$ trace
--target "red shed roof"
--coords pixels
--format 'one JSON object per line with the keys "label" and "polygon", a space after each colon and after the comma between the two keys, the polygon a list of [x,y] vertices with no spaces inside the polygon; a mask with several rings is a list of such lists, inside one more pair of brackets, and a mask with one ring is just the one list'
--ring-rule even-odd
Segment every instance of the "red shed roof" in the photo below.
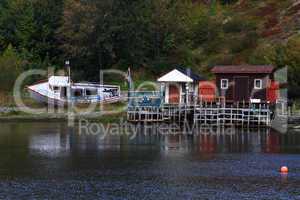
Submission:
{"label": "red shed roof", "polygon": [[273,72],[274,68],[272,65],[229,65],[225,66],[215,66],[211,71],[216,74],[229,73],[260,73],[269,74]]}

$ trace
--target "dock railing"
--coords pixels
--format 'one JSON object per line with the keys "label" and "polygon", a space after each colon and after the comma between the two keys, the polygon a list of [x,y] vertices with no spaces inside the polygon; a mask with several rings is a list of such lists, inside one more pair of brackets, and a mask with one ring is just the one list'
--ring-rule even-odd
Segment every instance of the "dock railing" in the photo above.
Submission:
{"label": "dock railing", "polygon": [[271,122],[271,116],[272,112],[268,103],[252,103],[243,101],[243,102],[228,103],[223,97],[214,98],[209,101],[205,101],[200,98],[196,99],[188,104],[168,104],[164,103],[162,94],[159,92],[138,92],[130,95],[130,101],[128,107],[127,118],[129,121],[140,122],[145,121],[149,122],[160,121],[165,121],[181,123],[190,121],[195,123],[219,125],[245,125],[249,126],[253,124],[260,126],[270,126]]}
{"label": "dock railing", "polygon": [[271,122],[271,112],[270,108],[268,104],[254,104],[242,102],[242,103],[239,102],[235,104],[227,104],[207,102],[194,106],[194,116],[193,118],[195,123],[211,124],[218,125],[247,125],[249,126],[253,124],[260,126],[267,125],[265,126],[270,126]]}

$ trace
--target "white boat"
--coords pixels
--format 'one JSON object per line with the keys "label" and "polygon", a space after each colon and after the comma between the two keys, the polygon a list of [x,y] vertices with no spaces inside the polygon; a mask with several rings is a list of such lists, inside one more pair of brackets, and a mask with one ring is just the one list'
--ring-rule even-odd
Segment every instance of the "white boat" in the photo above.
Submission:
{"label": "white boat", "polygon": [[80,104],[103,103],[110,103],[117,102],[121,100],[120,86],[112,85],[103,85],[95,83],[73,83],[68,76],[51,76],[48,80],[37,83],[33,85],[27,87],[31,97],[35,100],[39,102],[61,106],[69,104]]}

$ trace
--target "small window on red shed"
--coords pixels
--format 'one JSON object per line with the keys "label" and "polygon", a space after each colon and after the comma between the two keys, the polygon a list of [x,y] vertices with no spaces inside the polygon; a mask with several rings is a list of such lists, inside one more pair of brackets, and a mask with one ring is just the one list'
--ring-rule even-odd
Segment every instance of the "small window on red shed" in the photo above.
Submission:
{"label": "small window on red shed", "polygon": [[254,89],[262,89],[262,80],[260,79],[255,79],[254,82]]}
{"label": "small window on red shed", "polygon": [[228,79],[221,79],[221,89],[228,89]]}

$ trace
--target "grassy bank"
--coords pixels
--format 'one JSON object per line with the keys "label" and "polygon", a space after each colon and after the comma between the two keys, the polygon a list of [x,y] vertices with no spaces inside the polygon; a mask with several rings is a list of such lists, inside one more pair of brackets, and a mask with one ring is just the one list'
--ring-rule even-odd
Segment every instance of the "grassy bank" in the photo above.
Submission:
{"label": "grassy bank", "polygon": [[81,120],[96,121],[94,122],[111,123],[118,122],[123,119],[125,119],[126,114],[123,112],[124,113],[110,114],[103,114],[99,112],[95,112],[90,114],[82,114],[54,113],[48,113],[30,114],[19,111],[15,111],[17,112],[13,112],[2,114],[0,114],[0,122],[20,122],[18,121],[27,122],[25,121],[31,122],[35,121],[42,122],[66,122],[70,120],[78,121]]}
{"label": "grassy bank", "polygon": [[[15,107],[17,106],[14,99],[13,92],[0,91],[0,107]],[[21,93],[23,103],[28,106],[34,108],[42,108],[46,106],[44,105],[39,103],[30,98],[29,93],[25,91],[23,91],[22,95]]]}
{"label": "grassy bank", "polygon": [[0,91],[0,106],[13,106],[14,104],[14,100],[13,95],[7,92]]}
{"label": "grassy bank", "polygon": [[2,92],[0,96],[1,97],[0,108],[0,122],[7,121],[68,121],[69,119],[73,119],[77,121],[81,119],[87,119],[90,121],[97,121],[105,123],[109,123],[116,122],[120,120],[120,118],[124,117],[126,112],[126,102],[122,102],[110,104],[101,104],[93,105],[91,109],[87,106],[77,106],[71,109],[65,108],[56,108],[48,107],[47,105],[38,103],[31,99],[25,93],[23,100],[26,105],[30,108],[35,108],[42,109],[35,113],[31,113],[23,112],[21,108],[20,110],[15,103],[12,95],[8,93],[4,93]]}
{"label": "grassy bank", "polygon": [[37,114],[35,115],[23,113],[19,112],[21,113],[13,113],[4,115],[0,115],[0,122],[65,122],[72,121],[77,122],[81,120],[87,120],[90,122],[112,123],[117,123],[125,119],[125,115],[124,113],[109,115],[103,115],[99,113],[94,113],[91,115],[78,115],[58,114]]}

